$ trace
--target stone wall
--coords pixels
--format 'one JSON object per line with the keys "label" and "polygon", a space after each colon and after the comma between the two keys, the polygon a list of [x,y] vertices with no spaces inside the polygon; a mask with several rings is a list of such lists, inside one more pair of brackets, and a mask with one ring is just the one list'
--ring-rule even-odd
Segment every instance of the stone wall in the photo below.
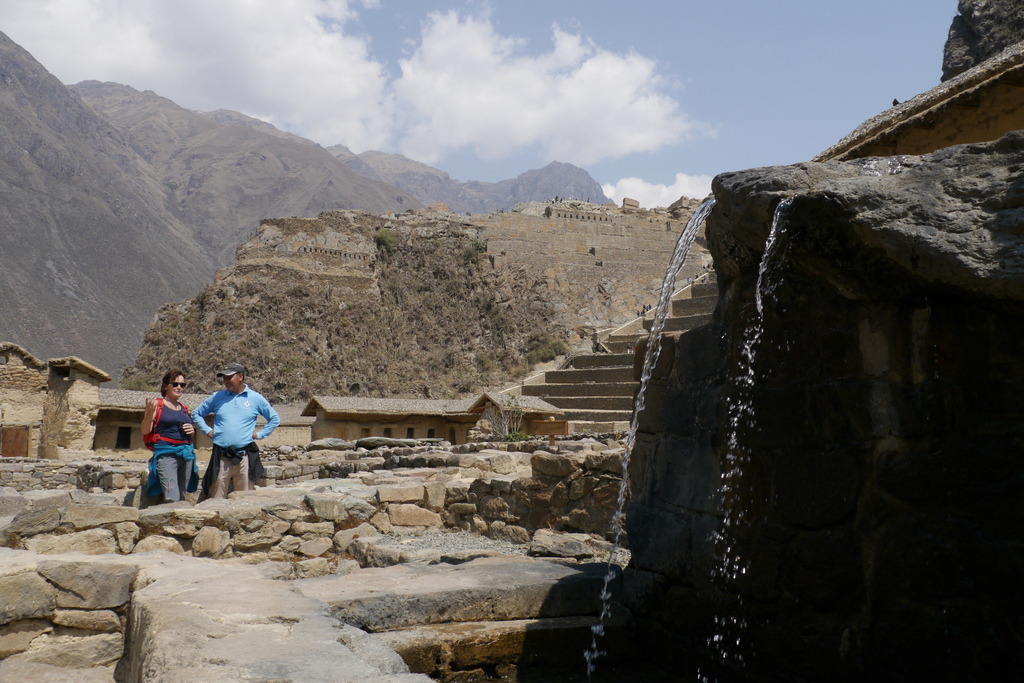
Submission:
{"label": "stone wall", "polygon": [[81,451],[92,450],[96,418],[99,408],[99,393],[96,379],[77,369],[71,368],[63,372],[51,369],[47,385],[47,392],[43,414],[41,439],[39,456],[48,459],[59,458],[64,451]]}
{"label": "stone wall", "polygon": [[[565,299],[567,308],[559,313],[569,325],[605,326],[622,324],[633,318],[644,305],[656,303],[667,264],[685,224],[686,213],[681,221],[664,212],[626,212],[610,209],[599,212],[576,210],[569,206],[555,205],[546,217],[542,211],[509,212],[467,217],[465,222],[481,227],[488,242],[487,252],[496,267],[528,266],[544,274],[549,289]],[[702,263],[698,257],[679,277],[681,281],[699,274]],[[695,246],[694,255],[704,252],[703,247]]]}
{"label": "stone wall", "polygon": [[49,671],[48,667],[80,671],[98,667],[112,667],[123,655],[128,606],[137,569],[131,565],[55,559],[22,557],[5,563],[0,573],[0,658],[6,670],[13,675],[15,661],[30,680]]}
{"label": "stone wall", "polygon": [[[62,490],[0,491],[0,514],[8,522],[0,528],[3,545],[42,553],[67,552],[130,554],[154,549],[219,558],[238,556],[296,563],[317,558],[322,572],[350,554],[353,539],[397,530],[459,528],[518,543],[529,543],[533,531],[549,529],[607,537],[621,479],[622,447],[593,440],[563,443],[564,454],[538,448],[531,453],[514,450],[514,444],[462,445],[457,454],[427,446],[339,452],[283,448],[276,460],[265,452],[267,476],[259,490],[231,495],[230,499],[139,508],[144,499],[139,488],[145,481],[145,464],[85,463],[64,467]],[[12,483],[37,485],[44,477],[31,478],[34,471],[26,471]],[[50,478],[59,473],[49,468]],[[19,463],[26,470],[32,463]]]}
{"label": "stone wall", "polygon": [[627,578],[632,606],[650,628],[653,655],[666,652],[677,667],[701,665],[703,675],[750,680],[1010,680],[1023,672],[1024,597],[1017,580],[1024,568],[1020,531],[1024,518],[1024,243],[1021,239],[1019,165],[1024,159],[1024,134],[1013,133],[994,143],[949,148],[927,156],[759,169],[719,176],[713,184],[717,204],[706,227],[722,293],[713,323],[669,341],[653,377],[629,469],[633,498],[627,520],[634,565]]}

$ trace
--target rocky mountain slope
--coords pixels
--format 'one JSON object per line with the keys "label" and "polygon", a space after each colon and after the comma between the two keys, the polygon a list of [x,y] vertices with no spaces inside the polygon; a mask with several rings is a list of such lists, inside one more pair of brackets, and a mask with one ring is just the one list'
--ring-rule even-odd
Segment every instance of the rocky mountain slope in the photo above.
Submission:
{"label": "rocky mountain slope", "polygon": [[[502,183],[457,183],[442,172],[395,155],[377,153],[339,158],[313,142],[227,109],[203,113],[186,110],[166,98],[119,84],[86,81],[67,88],[19,46],[0,33],[0,262],[0,340],[16,342],[40,357],[76,355],[116,375],[134,357],[145,328],[160,305],[192,296],[222,267],[233,263],[236,247],[252,235],[261,219],[278,216],[314,216],[323,211],[346,209],[397,213],[444,201],[458,211],[484,212],[529,198],[573,195],[603,201],[599,186],[584,170],[558,163]],[[391,181],[405,183],[410,189],[398,189]]]}
{"label": "rocky mountain slope", "polygon": [[551,359],[566,350],[545,279],[521,265],[493,268],[476,229],[430,219],[407,224],[361,212],[327,212],[316,219],[275,219],[263,221],[256,236],[239,250],[238,263],[193,299],[164,307],[147,333],[136,363],[126,369],[124,386],[148,389],[168,365],[187,368],[199,391],[216,390],[214,368],[229,360],[246,364],[254,387],[274,402],[304,400],[315,394],[446,398],[499,385],[523,373],[530,364]]}
{"label": "rocky mountain slope", "polygon": [[276,216],[316,216],[320,211],[357,208],[375,213],[421,207],[414,197],[389,185],[359,176],[317,144],[237,113],[221,110],[205,115],[190,111],[150,91],[140,92],[125,85],[88,81],[71,86],[88,104],[111,121],[124,133],[134,150],[151,164],[168,193],[168,208],[190,226],[217,268],[233,261],[235,247],[251,235],[261,219]]}
{"label": "rocky mountain slope", "polygon": [[120,131],[82,102],[24,50],[0,32],[0,292],[0,339],[16,342],[42,358],[75,353],[106,369],[118,368],[131,357],[154,311],[164,302],[193,294],[198,284],[211,278],[213,270],[185,222],[166,208],[166,196],[150,165],[137,155]]}
{"label": "rocky mountain slope", "polygon": [[463,182],[452,179],[447,173],[400,155],[374,151],[355,154],[343,145],[336,145],[327,149],[355,172],[368,178],[388,183],[409,193],[425,204],[445,203],[451,211],[458,213],[487,213],[511,209],[520,203],[545,201],[556,196],[580,199],[599,204],[609,202],[600,185],[584,170],[571,164],[552,162],[541,169],[528,171],[515,178],[494,182],[471,181]]}

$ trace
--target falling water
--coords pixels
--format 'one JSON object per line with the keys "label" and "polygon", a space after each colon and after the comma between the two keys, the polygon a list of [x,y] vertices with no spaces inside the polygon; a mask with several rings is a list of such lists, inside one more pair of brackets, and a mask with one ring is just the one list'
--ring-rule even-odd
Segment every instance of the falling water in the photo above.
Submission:
{"label": "falling water", "polygon": [[[763,329],[763,298],[772,292],[768,269],[776,257],[780,237],[784,227],[783,212],[792,204],[792,198],[786,198],[776,207],[759,268],[755,297],[757,316],[755,321],[744,329],[740,351],[739,370],[735,379],[735,392],[726,400],[729,431],[721,471],[721,484],[718,491],[722,506],[722,522],[719,530],[713,531],[709,540],[719,549],[717,565],[711,571],[712,583],[735,581],[738,577],[747,573],[750,564],[735,550],[734,526],[743,520],[743,509],[734,503],[749,456],[740,445],[739,438],[740,429],[754,425],[753,392],[755,385],[755,360]],[[705,642],[715,652],[719,663],[726,666],[743,668],[745,660],[741,647],[747,623],[743,616],[736,616],[743,611],[742,597],[737,596],[738,602],[733,614],[722,614],[714,617],[715,631]],[[699,680],[704,683],[711,680],[698,671]]]}
{"label": "falling water", "polygon": [[645,389],[661,352],[660,338],[671,303],[676,276],[684,263],[699,228],[715,205],[714,199],[707,199],[693,213],[678,240],[664,279],[645,351],[640,387],[636,399],[630,429],[627,435],[616,511],[612,520],[614,538],[608,562],[608,568],[601,593],[602,607],[598,624],[592,627],[592,645],[584,654],[587,664],[588,679],[596,668],[596,659],[606,652],[598,648],[598,638],[604,635],[604,626],[610,612],[610,583],[615,574],[612,560],[620,547],[623,515],[628,486],[628,467],[636,436],[639,416],[645,405]]}

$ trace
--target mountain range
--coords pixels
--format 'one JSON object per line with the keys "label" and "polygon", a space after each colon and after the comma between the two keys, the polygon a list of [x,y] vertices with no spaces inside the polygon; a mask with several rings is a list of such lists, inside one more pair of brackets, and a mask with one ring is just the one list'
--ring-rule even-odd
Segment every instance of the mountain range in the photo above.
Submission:
{"label": "mountain range", "polygon": [[368,152],[356,155],[340,144],[329,149],[241,113],[224,110],[204,112],[190,111],[151,91],[141,92],[125,85],[87,81],[66,87],[21,47],[0,32],[0,292],[0,339],[17,343],[41,358],[76,355],[115,375],[133,360],[143,335],[160,305],[190,297],[211,281],[216,270],[232,263],[236,247],[254,233],[261,218],[316,215],[325,210],[358,209],[377,214],[418,209],[441,202],[456,212],[490,212],[558,195],[607,202],[598,184],[581,168],[556,162],[513,179],[492,183],[455,181],[444,172],[395,154]]}

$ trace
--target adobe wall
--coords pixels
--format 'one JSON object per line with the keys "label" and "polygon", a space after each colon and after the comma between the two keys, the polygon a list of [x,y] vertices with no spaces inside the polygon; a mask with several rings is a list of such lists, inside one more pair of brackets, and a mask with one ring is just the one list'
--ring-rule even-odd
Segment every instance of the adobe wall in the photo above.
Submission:
{"label": "adobe wall", "polygon": [[[328,438],[338,438],[350,440],[373,436],[397,438],[435,438],[446,439],[452,443],[463,443],[467,441],[469,429],[473,427],[473,423],[459,423],[451,422],[441,417],[424,417],[404,419],[398,417],[392,420],[326,419],[321,416],[312,424],[311,435],[313,441]],[[407,433],[410,428],[414,431],[411,436]],[[301,443],[296,440],[289,443]]]}
{"label": "adobe wall", "polygon": [[86,374],[72,368],[68,377],[51,372],[48,380],[39,453],[41,457],[51,459],[60,457],[62,450],[87,451],[92,449],[95,432],[95,421],[100,404],[97,384]]}
{"label": "adobe wall", "polygon": [[28,359],[8,348],[0,348],[0,358],[4,359],[0,364],[0,427],[29,427],[27,455],[36,456],[39,447],[40,431],[46,395],[47,368],[43,363],[37,367]]}

